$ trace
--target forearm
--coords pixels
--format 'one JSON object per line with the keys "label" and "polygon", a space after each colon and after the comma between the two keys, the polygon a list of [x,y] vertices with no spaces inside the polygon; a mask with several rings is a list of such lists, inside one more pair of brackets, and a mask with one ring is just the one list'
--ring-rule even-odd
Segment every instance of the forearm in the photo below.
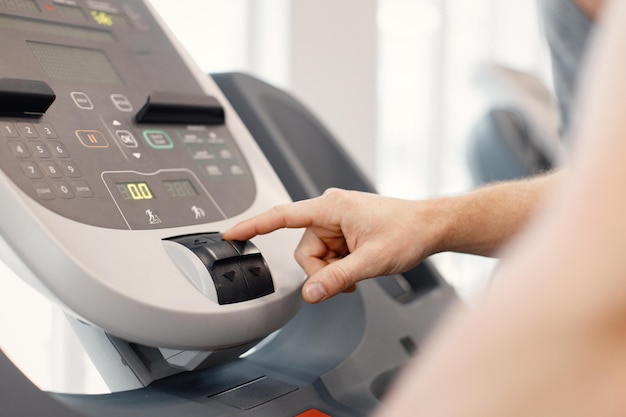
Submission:
{"label": "forearm", "polygon": [[426,206],[425,210],[436,231],[432,240],[432,246],[429,250],[430,254],[447,251],[451,251],[488,256],[492,256],[522,228],[540,203],[562,176],[560,171],[527,179],[496,183],[459,196],[437,198],[423,202]]}

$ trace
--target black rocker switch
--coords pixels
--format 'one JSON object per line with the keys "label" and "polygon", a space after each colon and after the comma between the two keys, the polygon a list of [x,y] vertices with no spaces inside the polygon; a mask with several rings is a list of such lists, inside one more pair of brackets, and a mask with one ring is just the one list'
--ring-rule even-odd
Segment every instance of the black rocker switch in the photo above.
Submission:
{"label": "black rocker switch", "polygon": [[[258,248],[248,241],[224,241],[220,233],[205,233],[181,236],[165,239],[184,246],[198,258],[206,268],[209,273],[215,287],[219,304],[230,304],[258,298],[274,292],[273,281],[268,267]],[[179,265],[189,261],[186,254],[181,252],[177,248],[174,257]],[[195,283],[207,284],[200,277],[194,276],[189,279]],[[192,268],[184,268],[188,272]],[[170,249],[170,255],[174,254]]]}
{"label": "black rocker switch", "polygon": [[9,78],[2,78],[0,81],[0,115],[10,115],[39,117],[45,113],[57,97],[51,87],[45,82],[37,80]]}
{"label": "black rocker switch", "polygon": [[136,116],[137,123],[161,123],[186,124],[219,125],[224,124],[225,120],[224,110],[220,103],[214,97],[205,95],[194,95],[172,92],[154,91],[148,98],[146,103],[140,110]]}

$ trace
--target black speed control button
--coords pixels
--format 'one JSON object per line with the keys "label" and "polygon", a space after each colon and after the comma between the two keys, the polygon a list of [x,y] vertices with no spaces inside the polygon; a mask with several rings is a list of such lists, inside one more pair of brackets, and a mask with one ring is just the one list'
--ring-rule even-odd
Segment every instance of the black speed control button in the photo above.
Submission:
{"label": "black speed control button", "polygon": [[[249,241],[224,241],[220,233],[204,233],[174,237],[165,240],[177,243],[185,247],[199,259],[209,273],[217,294],[217,300],[219,304],[230,304],[258,298],[273,293],[274,289],[273,281],[268,267],[260,251]],[[191,281],[200,287],[206,284],[204,277],[189,277]],[[176,255],[177,263],[185,262],[185,256]],[[190,267],[182,269],[189,271]]]}

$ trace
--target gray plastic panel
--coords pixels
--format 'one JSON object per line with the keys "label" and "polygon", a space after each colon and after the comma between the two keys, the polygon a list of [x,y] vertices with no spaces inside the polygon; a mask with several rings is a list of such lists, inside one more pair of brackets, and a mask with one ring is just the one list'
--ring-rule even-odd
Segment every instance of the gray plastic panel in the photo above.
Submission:
{"label": "gray plastic panel", "polygon": [[[78,318],[101,328],[116,337],[148,346],[213,351],[245,345],[281,328],[297,311],[301,302],[299,292],[304,275],[294,259],[283,255],[292,252],[301,233],[297,231],[254,239],[271,270],[275,292],[228,306],[219,304],[192,285],[167,254],[161,240],[174,236],[222,231],[242,219],[291,200],[260,150],[216,85],[192,63],[146,2],[138,0],[78,1],[63,4],[77,13],[58,13],[59,2],[48,5],[41,0],[23,0],[34,8],[14,8],[15,2],[0,5],[0,47],[13,53],[3,65],[0,76],[44,81],[58,96],[42,116],[35,118],[0,111],[0,198],[3,202],[0,238],[8,249],[0,255],[18,265],[22,276]],[[156,122],[137,124],[133,118],[154,91],[176,92],[177,99],[201,96],[222,109],[225,123],[205,125]],[[180,110],[181,103],[169,103],[170,109]]]}

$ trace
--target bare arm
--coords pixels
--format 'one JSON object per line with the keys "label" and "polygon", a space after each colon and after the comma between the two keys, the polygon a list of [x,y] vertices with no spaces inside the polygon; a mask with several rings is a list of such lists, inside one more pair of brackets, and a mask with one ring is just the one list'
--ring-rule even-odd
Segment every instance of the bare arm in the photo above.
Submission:
{"label": "bare arm", "polygon": [[437,217],[443,224],[437,237],[435,249],[430,254],[446,251],[452,251],[487,256],[491,256],[502,248],[522,228],[538,206],[564,175],[559,171],[527,179],[493,184],[459,196],[435,199],[427,203],[434,205],[433,210],[439,210]]}
{"label": "bare arm", "polygon": [[309,302],[318,302],[342,291],[350,290],[362,279],[402,272],[411,268],[430,255],[444,251],[456,251],[490,256],[518,231],[546,192],[561,174],[552,174],[532,179],[496,184],[464,195],[421,201],[410,201],[357,192],[331,190],[319,198],[276,207],[269,211],[239,224],[224,233],[225,239],[244,240],[282,228],[307,228],[295,256],[310,277],[303,289],[303,297]]}

